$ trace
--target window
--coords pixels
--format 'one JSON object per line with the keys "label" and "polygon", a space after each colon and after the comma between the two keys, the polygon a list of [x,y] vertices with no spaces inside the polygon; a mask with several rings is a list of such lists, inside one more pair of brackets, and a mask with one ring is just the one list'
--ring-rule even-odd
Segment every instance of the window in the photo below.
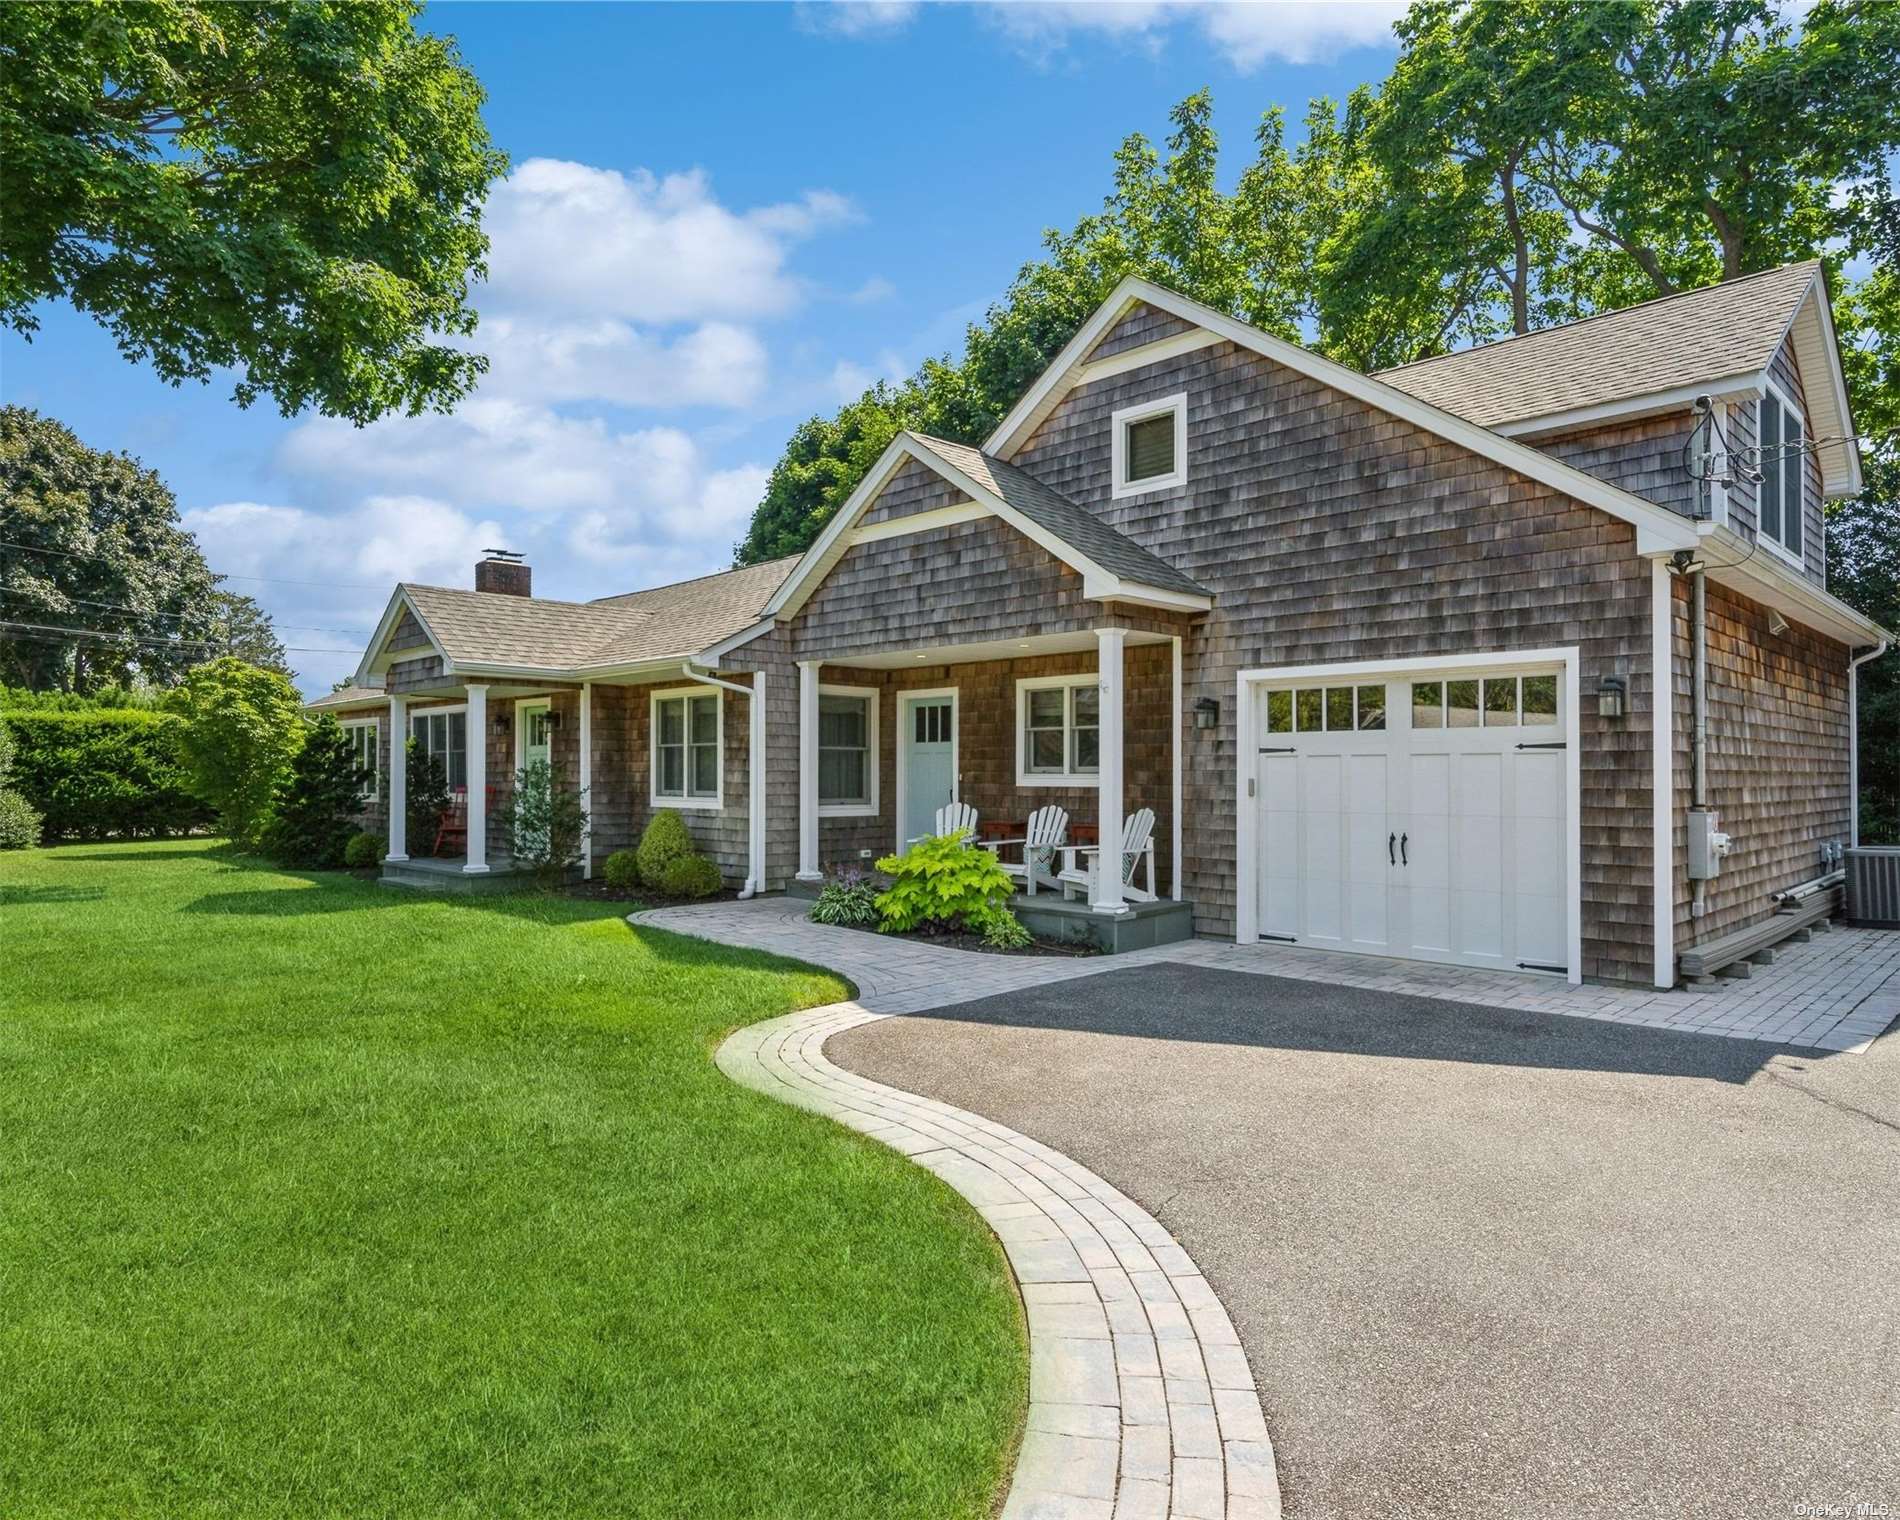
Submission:
{"label": "window", "polygon": [[1316,687],[1270,690],[1266,695],[1268,733],[1378,731],[1386,729],[1385,690],[1383,683],[1352,686]]}
{"label": "window", "polygon": [[1019,681],[1019,785],[1049,785],[1094,778],[1099,771],[1100,678],[1095,674]]}
{"label": "window", "polygon": [[1112,495],[1119,497],[1182,486],[1186,479],[1185,394],[1177,396],[1116,411],[1112,419]]}
{"label": "window", "polygon": [[1758,491],[1758,536],[1799,560],[1803,550],[1805,433],[1803,418],[1778,391],[1768,390],[1760,402],[1759,467],[1762,477]]}
{"label": "window", "polygon": [[1423,681],[1411,683],[1414,730],[1471,727],[1555,726],[1558,721],[1558,677],[1554,673],[1541,675],[1486,677],[1479,680]]}
{"label": "window", "polygon": [[[878,732],[878,693],[870,688],[821,686],[819,698],[819,734],[818,799],[821,813],[830,816],[875,816],[878,808],[877,742]],[[920,724],[926,711],[936,711],[919,707],[915,713]]]}
{"label": "window", "polygon": [[426,710],[411,717],[411,734],[424,752],[442,763],[448,787],[465,789],[467,785],[466,714],[464,708]]}
{"label": "window", "polygon": [[652,800],[655,805],[715,809],[722,806],[722,704],[719,692],[694,689],[656,693],[652,700],[650,727],[652,739]]}
{"label": "window", "polygon": [[365,801],[373,800],[378,795],[379,753],[379,733],[377,720],[344,722],[342,726],[356,765],[369,774],[359,793]]}

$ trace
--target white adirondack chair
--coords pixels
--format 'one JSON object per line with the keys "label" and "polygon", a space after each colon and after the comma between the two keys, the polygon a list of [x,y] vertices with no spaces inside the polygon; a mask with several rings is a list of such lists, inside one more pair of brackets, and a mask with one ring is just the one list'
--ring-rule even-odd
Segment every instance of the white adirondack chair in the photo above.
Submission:
{"label": "white adirondack chair", "polygon": [[[1124,823],[1120,861],[1124,899],[1142,902],[1155,902],[1154,827],[1155,815],[1152,809],[1143,808],[1129,815]],[[1069,846],[1063,849],[1063,868],[1056,876],[1065,899],[1077,892],[1087,901],[1094,901],[1095,872],[1099,867],[1100,854],[1098,848]],[[1145,866],[1145,888],[1134,885],[1137,866]]]}
{"label": "white adirondack chair", "polygon": [[[995,853],[1004,872],[1021,883],[1025,895],[1035,895],[1038,884],[1056,889],[1055,860],[1057,852],[1064,847],[1069,819],[1065,809],[1051,804],[1032,813],[1027,822],[1025,839],[985,841],[985,847]],[[1021,846],[1020,861],[1003,861],[1000,852],[1007,846]]]}
{"label": "white adirondack chair", "polygon": [[[935,815],[934,836],[938,837],[955,833],[968,838],[974,836],[977,830],[979,818],[978,810],[967,802],[955,801],[940,807]],[[932,836],[920,836],[906,841],[907,846],[919,842],[919,838]]]}

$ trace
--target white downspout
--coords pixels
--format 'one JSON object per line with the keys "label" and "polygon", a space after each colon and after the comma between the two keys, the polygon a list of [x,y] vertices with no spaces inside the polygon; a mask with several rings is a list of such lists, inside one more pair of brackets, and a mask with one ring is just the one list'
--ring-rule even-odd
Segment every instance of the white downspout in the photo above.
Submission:
{"label": "white downspout", "polygon": [[1850,752],[1850,847],[1858,848],[1860,844],[1859,827],[1858,713],[1857,680],[1859,667],[1883,655],[1890,646],[1884,638],[1874,647],[1862,655],[1851,657],[1848,665],[1849,683],[1848,693],[1850,726],[1849,738]]}
{"label": "white downspout", "polygon": [[763,891],[764,789],[765,780],[763,703],[761,699],[764,680],[763,672],[753,673],[758,687],[742,685],[716,676],[686,660],[681,665],[682,674],[687,679],[746,696],[749,702],[748,805],[748,876],[737,897],[743,901]]}

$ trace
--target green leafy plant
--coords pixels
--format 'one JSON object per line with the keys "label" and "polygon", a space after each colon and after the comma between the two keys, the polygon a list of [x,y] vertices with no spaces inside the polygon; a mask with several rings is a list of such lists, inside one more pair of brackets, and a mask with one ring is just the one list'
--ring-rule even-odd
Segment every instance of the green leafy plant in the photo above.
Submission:
{"label": "green leafy plant", "polygon": [[867,927],[878,923],[877,889],[872,880],[862,872],[847,869],[825,883],[807,916],[814,922],[836,926]]}
{"label": "green leafy plant", "polygon": [[227,656],[193,669],[167,699],[167,706],[188,719],[181,746],[193,792],[216,810],[223,829],[240,848],[254,848],[261,842],[275,795],[304,739],[306,727],[297,690],[283,673],[264,669]]}
{"label": "green leafy plant", "polygon": [[18,791],[0,789],[0,850],[15,850],[31,848],[41,843],[42,817]]}
{"label": "green leafy plant", "polygon": [[654,890],[665,890],[665,872],[673,861],[692,852],[693,842],[682,817],[676,810],[663,809],[655,813],[644,830],[636,851],[640,881]]}
{"label": "green leafy plant", "polygon": [[[440,818],[450,804],[450,792],[441,758],[430,754],[413,736],[405,744],[405,813],[407,853],[412,856],[425,856],[432,853]],[[387,801],[387,783],[385,779],[382,794]]]}
{"label": "green leafy plant", "polygon": [[994,854],[954,834],[920,839],[903,854],[878,860],[877,869],[892,878],[890,886],[876,898],[884,932],[908,932],[930,923],[980,931],[996,911],[1005,909],[1014,887],[1010,877],[1003,871]]}
{"label": "green leafy plant", "polygon": [[671,897],[693,899],[709,897],[721,888],[722,878],[716,863],[703,854],[690,853],[673,858],[662,873],[661,890]]}
{"label": "green leafy plant", "polygon": [[272,856],[289,865],[326,868],[343,866],[362,806],[362,791],[371,774],[359,765],[350,740],[333,715],[325,714],[309,724],[305,741],[290,763],[288,772],[275,791],[272,816],[265,832],[265,841]]}
{"label": "green leafy plant", "polygon": [[584,793],[557,782],[548,760],[536,758],[517,771],[512,796],[497,812],[498,822],[510,832],[512,857],[516,863],[529,866],[544,886],[559,884],[570,866],[579,861],[587,817]]}
{"label": "green leafy plant", "polygon": [[78,698],[74,707],[12,707],[10,697],[0,725],[14,751],[9,782],[42,816],[46,840],[162,837],[188,833],[210,825],[214,811],[192,793],[182,755],[183,719],[135,707],[88,707]]}
{"label": "green leafy plant", "polygon": [[1002,951],[1028,949],[1033,943],[1033,937],[1012,911],[1004,906],[994,910],[979,923],[982,941],[986,948]]}
{"label": "green leafy plant", "polygon": [[637,852],[632,849],[621,849],[610,854],[603,863],[601,875],[608,885],[618,889],[626,889],[640,886],[640,879]]}
{"label": "green leafy plant", "polygon": [[348,867],[358,869],[373,867],[380,864],[387,852],[386,841],[380,834],[365,831],[352,834],[344,848],[344,864]]}

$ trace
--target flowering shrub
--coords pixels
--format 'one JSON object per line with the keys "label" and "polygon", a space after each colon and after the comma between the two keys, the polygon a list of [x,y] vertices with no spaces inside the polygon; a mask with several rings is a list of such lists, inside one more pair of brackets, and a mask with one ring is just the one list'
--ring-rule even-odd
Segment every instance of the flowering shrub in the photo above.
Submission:
{"label": "flowering shrub", "polygon": [[930,922],[983,933],[998,911],[1005,912],[1014,886],[992,852],[976,846],[957,834],[920,839],[901,855],[878,860],[877,869],[892,878],[890,886],[875,899],[884,932],[907,932]]}

